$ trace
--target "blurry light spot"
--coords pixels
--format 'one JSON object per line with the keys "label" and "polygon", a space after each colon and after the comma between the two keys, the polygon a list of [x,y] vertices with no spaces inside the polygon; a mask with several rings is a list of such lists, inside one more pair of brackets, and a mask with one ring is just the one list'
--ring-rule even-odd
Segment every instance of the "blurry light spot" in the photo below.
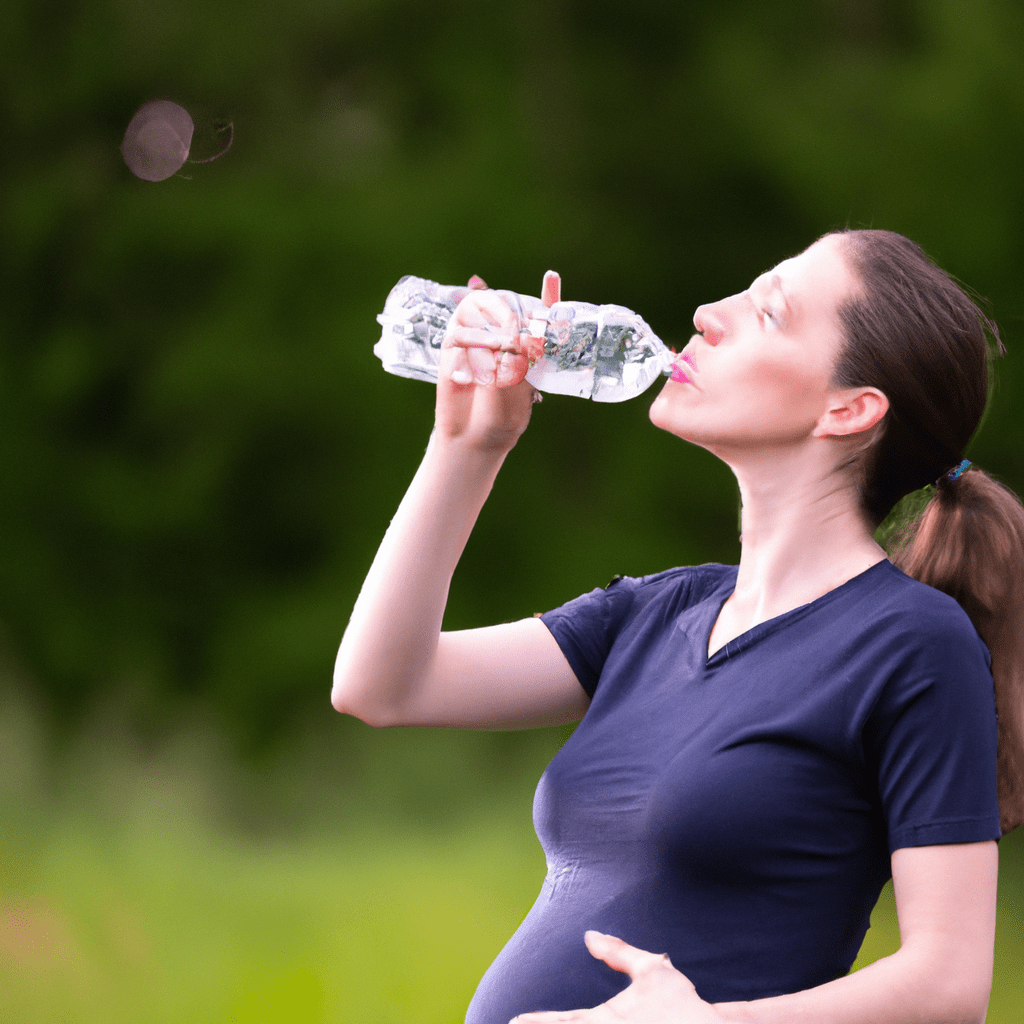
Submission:
{"label": "blurry light spot", "polygon": [[170,101],[160,100],[145,104],[133,117],[127,128],[121,150],[126,164],[137,177],[150,181],[161,181],[171,176],[181,168],[188,157],[194,129],[192,118],[183,107]]}
{"label": "blurry light spot", "polygon": [[[184,108],[172,101],[158,100],[146,104],[137,111],[127,127],[121,151],[127,166],[139,178],[150,181],[162,181],[176,173],[189,158],[194,129],[193,119]],[[204,159],[191,159],[189,163],[208,163],[227,152],[233,140],[233,124],[216,124],[217,133],[227,133],[227,142],[220,152]]]}

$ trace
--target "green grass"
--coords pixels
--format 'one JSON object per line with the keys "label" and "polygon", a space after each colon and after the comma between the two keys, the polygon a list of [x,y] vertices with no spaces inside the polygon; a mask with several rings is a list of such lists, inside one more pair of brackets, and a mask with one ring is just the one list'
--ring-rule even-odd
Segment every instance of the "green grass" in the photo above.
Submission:
{"label": "green grass", "polygon": [[478,978],[518,921],[544,873],[535,851],[497,830],[466,829],[447,837],[362,831],[335,836],[259,844],[210,834],[192,824],[166,819],[136,822],[130,831],[105,831],[75,819],[56,822],[44,834],[4,844],[6,867],[0,907],[0,1019],[13,1021],[198,1022],[419,1022],[445,1024],[460,1020]]}
{"label": "green grass", "polygon": [[[8,759],[19,749],[18,761],[0,768],[0,1023],[263,1024],[456,1024],[462,1017],[477,980],[528,908],[540,884],[544,866],[527,818],[530,779],[507,781],[511,800],[457,815],[444,808],[380,824],[410,765],[401,765],[379,793],[378,814],[363,808],[343,815],[328,806],[325,814],[276,829],[228,806],[241,790],[224,764],[211,780],[211,761],[196,745],[180,747],[176,758],[156,760],[92,736],[93,757],[64,760],[59,785],[6,735],[0,735]],[[1015,1024],[1021,1019],[1020,964],[1024,962],[1022,871],[1024,843],[1012,836],[1003,846],[1005,873],[990,1024]],[[287,795],[344,785],[344,775],[278,767],[255,771],[248,784]],[[890,892],[879,904],[859,965],[895,949],[898,938]],[[394,742],[399,746],[447,749],[445,738],[404,732]],[[268,799],[267,818],[287,818],[284,805]],[[426,794],[425,769],[414,782]],[[394,741],[373,733],[388,750]]]}

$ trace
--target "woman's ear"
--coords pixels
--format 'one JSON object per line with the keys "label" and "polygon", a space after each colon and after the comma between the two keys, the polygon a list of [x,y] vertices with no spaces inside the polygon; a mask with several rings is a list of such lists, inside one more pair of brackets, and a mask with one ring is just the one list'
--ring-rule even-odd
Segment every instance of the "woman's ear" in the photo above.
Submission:
{"label": "woman's ear", "polygon": [[847,436],[868,431],[882,420],[889,408],[888,399],[879,389],[871,387],[862,387],[836,391],[831,395],[828,407],[818,420],[812,435],[818,437]]}

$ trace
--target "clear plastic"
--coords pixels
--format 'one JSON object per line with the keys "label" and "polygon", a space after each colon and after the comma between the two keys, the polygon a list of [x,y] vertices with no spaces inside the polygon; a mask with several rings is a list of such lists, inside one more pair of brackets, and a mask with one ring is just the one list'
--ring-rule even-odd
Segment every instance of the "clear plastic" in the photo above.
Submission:
{"label": "clear plastic", "polygon": [[[562,301],[545,308],[539,298],[508,292],[500,292],[518,314],[525,330],[542,342],[542,353],[527,372],[527,380],[540,391],[592,399],[603,402],[620,402],[640,395],[660,376],[670,373],[674,356],[640,316],[623,306]],[[376,318],[384,330],[373,350],[389,373],[427,381],[436,381],[440,348],[450,317],[470,288],[444,285],[407,275],[391,290],[382,313]]]}

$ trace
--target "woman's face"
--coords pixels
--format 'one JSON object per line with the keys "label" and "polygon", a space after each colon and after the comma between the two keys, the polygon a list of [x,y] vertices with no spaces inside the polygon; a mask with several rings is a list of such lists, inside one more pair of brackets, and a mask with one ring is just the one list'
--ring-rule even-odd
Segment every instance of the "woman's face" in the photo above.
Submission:
{"label": "woman's face", "polygon": [[788,447],[809,439],[835,392],[831,378],[843,341],[836,308],[859,290],[859,282],[848,266],[838,236],[827,236],[756,279],[746,291],[698,308],[693,319],[698,332],[677,359],[674,372],[650,408],[650,419],[657,426],[725,457],[735,451]]}

